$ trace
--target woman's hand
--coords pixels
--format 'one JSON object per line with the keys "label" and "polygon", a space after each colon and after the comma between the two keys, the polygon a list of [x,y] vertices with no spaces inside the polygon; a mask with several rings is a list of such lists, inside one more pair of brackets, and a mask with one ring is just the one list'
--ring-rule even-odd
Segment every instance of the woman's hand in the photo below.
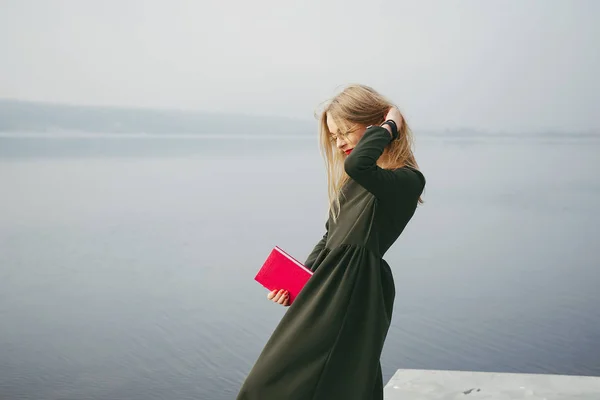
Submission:
{"label": "woman's hand", "polygon": [[268,299],[285,306],[289,306],[289,292],[285,290],[281,289],[279,290],[274,290],[267,294]]}
{"label": "woman's hand", "polygon": [[[401,114],[397,107],[392,107],[388,112],[385,117],[384,121],[391,120],[395,122],[398,130],[398,132],[400,132],[402,125],[403,119]],[[385,128],[392,134],[392,128],[387,125],[382,126]]]}
{"label": "woman's hand", "polygon": [[402,116],[400,112],[397,107],[392,107],[388,112],[385,117],[385,120],[393,120],[396,124],[398,128],[399,131],[402,125]]}

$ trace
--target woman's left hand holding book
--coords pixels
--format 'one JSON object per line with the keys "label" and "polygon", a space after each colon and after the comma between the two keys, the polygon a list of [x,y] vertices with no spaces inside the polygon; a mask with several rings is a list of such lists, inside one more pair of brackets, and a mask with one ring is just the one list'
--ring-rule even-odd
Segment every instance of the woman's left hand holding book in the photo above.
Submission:
{"label": "woman's left hand holding book", "polygon": [[283,289],[279,289],[281,290],[274,290],[268,293],[267,296],[268,299],[273,301],[284,306],[289,306],[289,292]]}

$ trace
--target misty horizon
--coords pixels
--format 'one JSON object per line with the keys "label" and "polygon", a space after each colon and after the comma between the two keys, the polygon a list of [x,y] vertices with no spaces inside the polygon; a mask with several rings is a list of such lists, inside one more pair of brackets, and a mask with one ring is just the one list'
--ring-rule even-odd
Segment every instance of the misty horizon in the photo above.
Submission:
{"label": "misty horizon", "polygon": [[[199,134],[217,134],[237,132],[248,135],[281,133],[285,135],[297,135],[308,136],[316,132],[318,128],[316,116],[311,119],[265,114],[246,114],[235,112],[228,114],[203,110],[168,108],[126,107],[115,105],[79,105],[56,102],[45,102],[0,98],[0,133],[66,133],[70,132],[91,133]],[[600,131],[592,130],[578,132],[554,130],[515,132],[496,132],[463,126],[432,130],[411,126],[414,133],[426,136],[439,135],[450,137],[457,136],[481,136],[518,135],[580,137],[600,137]]]}

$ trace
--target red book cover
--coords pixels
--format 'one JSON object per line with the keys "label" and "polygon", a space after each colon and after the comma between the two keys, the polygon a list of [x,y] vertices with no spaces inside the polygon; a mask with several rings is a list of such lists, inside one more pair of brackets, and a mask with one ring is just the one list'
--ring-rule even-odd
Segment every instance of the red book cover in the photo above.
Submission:
{"label": "red book cover", "polygon": [[255,280],[270,291],[277,289],[289,290],[289,304],[291,305],[306,283],[313,273],[313,272],[277,246],[275,246],[256,275]]}

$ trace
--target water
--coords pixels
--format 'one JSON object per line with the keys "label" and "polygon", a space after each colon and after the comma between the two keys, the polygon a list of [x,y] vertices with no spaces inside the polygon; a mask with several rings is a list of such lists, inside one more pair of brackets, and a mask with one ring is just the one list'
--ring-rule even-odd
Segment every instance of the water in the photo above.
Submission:
{"label": "water", "polygon": [[[266,300],[266,292],[252,279],[273,245],[279,245],[303,260],[323,233],[326,213],[325,174],[316,143],[312,138],[214,138],[174,137],[21,138],[0,136],[0,399],[182,399],[231,400],[285,309]],[[418,138],[416,155],[428,180],[424,204],[386,257],[393,269],[397,292],[392,325],[381,357],[385,382],[400,368],[414,368],[600,375],[600,313],[599,268],[600,140],[513,138]]]}

